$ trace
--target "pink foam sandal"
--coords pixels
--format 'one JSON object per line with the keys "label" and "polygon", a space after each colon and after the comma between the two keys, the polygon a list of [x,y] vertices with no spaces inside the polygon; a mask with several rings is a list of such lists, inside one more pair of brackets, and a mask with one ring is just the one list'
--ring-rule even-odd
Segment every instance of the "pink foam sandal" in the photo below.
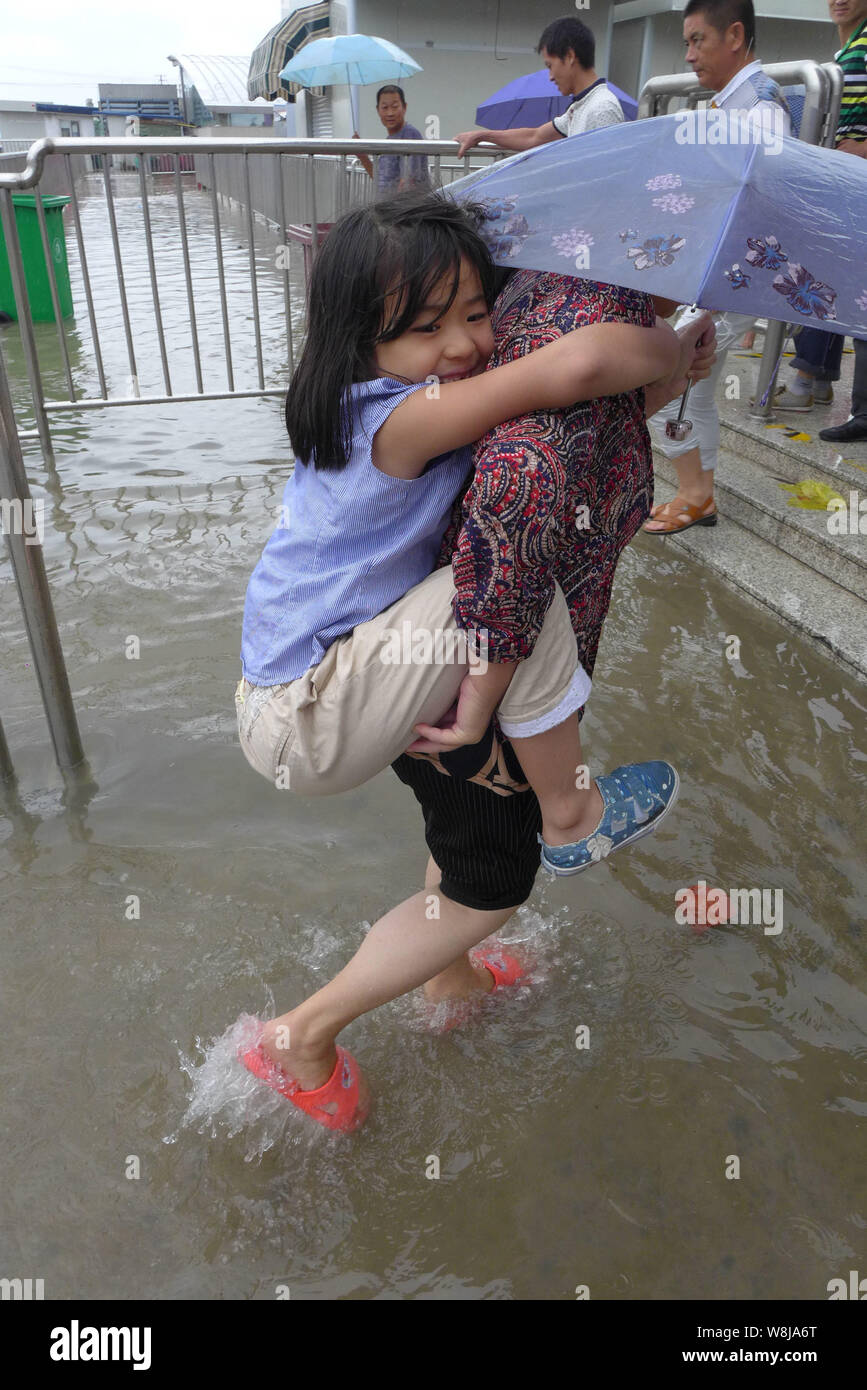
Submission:
{"label": "pink foam sandal", "polygon": [[[502,951],[491,953],[473,952],[469,957],[474,964],[484,965],[494,979],[494,987],[489,993],[495,992],[499,989],[524,982],[527,978],[527,973],[515,958]],[[466,1013],[459,1013],[455,1016],[448,1018],[434,1031],[439,1034],[444,1034],[459,1026],[466,1021]]]}
{"label": "pink foam sandal", "polygon": [[336,1048],[337,1058],[332,1074],[322,1086],[314,1090],[302,1090],[298,1082],[290,1078],[267,1057],[260,1044],[244,1052],[239,1050],[239,1058],[247,1069],[318,1123],[331,1130],[349,1132],[361,1125],[367,1116],[369,1105],[360,1098],[361,1071],[355,1058],[338,1044]]}
{"label": "pink foam sandal", "polygon": [[519,983],[526,978],[526,972],[515,958],[502,951],[495,954],[474,953],[471,957],[474,963],[483,964],[494,977],[494,990]]}

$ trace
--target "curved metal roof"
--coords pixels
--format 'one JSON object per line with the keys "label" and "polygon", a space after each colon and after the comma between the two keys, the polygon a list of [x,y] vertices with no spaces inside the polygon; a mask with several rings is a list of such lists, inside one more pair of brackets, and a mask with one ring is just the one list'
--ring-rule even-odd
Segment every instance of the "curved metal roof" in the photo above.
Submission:
{"label": "curved metal roof", "polygon": [[179,54],[178,59],[184,70],[186,83],[195,86],[205,106],[211,109],[223,107],[261,107],[267,104],[260,97],[251,102],[247,89],[247,80],[250,60],[248,56],[206,55],[195,55]]}

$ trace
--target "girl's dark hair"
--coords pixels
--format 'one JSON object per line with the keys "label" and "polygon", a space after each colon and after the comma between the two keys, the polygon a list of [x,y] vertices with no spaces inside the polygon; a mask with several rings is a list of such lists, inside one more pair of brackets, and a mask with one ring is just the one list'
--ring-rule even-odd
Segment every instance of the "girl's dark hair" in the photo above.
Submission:
{"label": "girl's dark hair", "polygon": [[307,339],[287,394],[285,420],[296,460],[325,469],[342,469],[347,465],[351,446],[351,413],[345,406],[345,395],[351,384],[376,378],[375,345],[398,338],[410,328],[438,282],[451,275],[451,289],[445,313],[458,291],[462,260],[467,260],[477,271],[489,310],[495,297],[495,270],[489,250],[477,230],[486,218],[484,207],[458,203],[436,193],[408,191],[347,213],[334,224],[318,251],[310,279]]}

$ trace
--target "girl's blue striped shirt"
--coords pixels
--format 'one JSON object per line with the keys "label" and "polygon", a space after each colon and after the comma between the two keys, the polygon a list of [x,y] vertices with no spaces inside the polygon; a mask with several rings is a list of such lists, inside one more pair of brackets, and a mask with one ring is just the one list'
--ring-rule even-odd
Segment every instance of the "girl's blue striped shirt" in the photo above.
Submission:
{"label": "girl's blue striped shirt", "polygon": [[432,459],[416,480],[394,478],[378,470],[372,462],[372,437],[394,408],[426,383],[408,385],[388,376],[353,385],[347,393],[352,425],[349,461],[344,470],[322,470],[297,460],[284,492],[280,518],[249,581],[244,612],[241,652],[243,674],[252,685],[270,685],[293,681],[318,664],[331,644],[358,625],[375,617],[433,571],[454,504],[471,470],[471,446]]}

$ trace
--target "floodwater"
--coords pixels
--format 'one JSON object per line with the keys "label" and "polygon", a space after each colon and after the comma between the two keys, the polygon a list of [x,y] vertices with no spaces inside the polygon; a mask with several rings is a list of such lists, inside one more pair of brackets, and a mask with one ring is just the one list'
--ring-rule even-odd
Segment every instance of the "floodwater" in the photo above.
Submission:
{"label": "floodwater", "polygon": [[[1,1187],[4,1276],[44,1278],[47,1299],[378,1299],[572,1299],[583,1285],[592,1299],[826,1299],[827,1281],[867,1267],[863,1170],[867,748],[864,686],[686,559],[643,537],[623,557],[584,732],[594,772],[639,757],[670,757],[682,774],[681,802],[659,832],[574,880],[544,881],[502,934],[532,968],[529,988],[485,1001],[463,1028],[436,1036],[417,998],[405,998],[354,1023],[342,1037],[365,1067],[376,1101],[368,1124],[353,1137],[322,1132],[242,1071],[234,1050],[255,1017],[291,1007],[340,968],[377,915],[419,888],[426,855],[416,802],[389,772],[348,796],[303,802],[277,793],[248,767],[236,743],[233,703],[245,585],[278,509],[289,460],[277,399],[106,409],[55,419],[56,474],[28,443],[31,487],[46,500],[45,558],[94,786],[89,797],[65,796],[54,765],[7,560],[3,558],[1,714],[20,780],[0,819],[5,1170]],[[696,931],[675,921],[675,891],[702,879],[714,887],[782,890],[782,931],[757,923]],[[118,204],[142,382],[160,385],[145,262],[133,236],[140,214],[134,182]],[[192,381],[172,201],[155,196],[152,208],[178,391]],[[98,187],[83,205],[115,390],[128,370]],[[256,233],[268,383],[285,382],[283,303],[271,234]],[[208,201],[187,194],[206,379],[223,364],[218,310],[206,303]],[[254,386],[244,222],[227,214],[226,252],[243,380]],[[96,382],[74,254],[76,382]],[[51,394],[62,382],[53,326],[39,327]],[[2,330],[18,400],[27,400],[17,333]],[[740,659],[725,657],[729,636],[740,637]]]}

